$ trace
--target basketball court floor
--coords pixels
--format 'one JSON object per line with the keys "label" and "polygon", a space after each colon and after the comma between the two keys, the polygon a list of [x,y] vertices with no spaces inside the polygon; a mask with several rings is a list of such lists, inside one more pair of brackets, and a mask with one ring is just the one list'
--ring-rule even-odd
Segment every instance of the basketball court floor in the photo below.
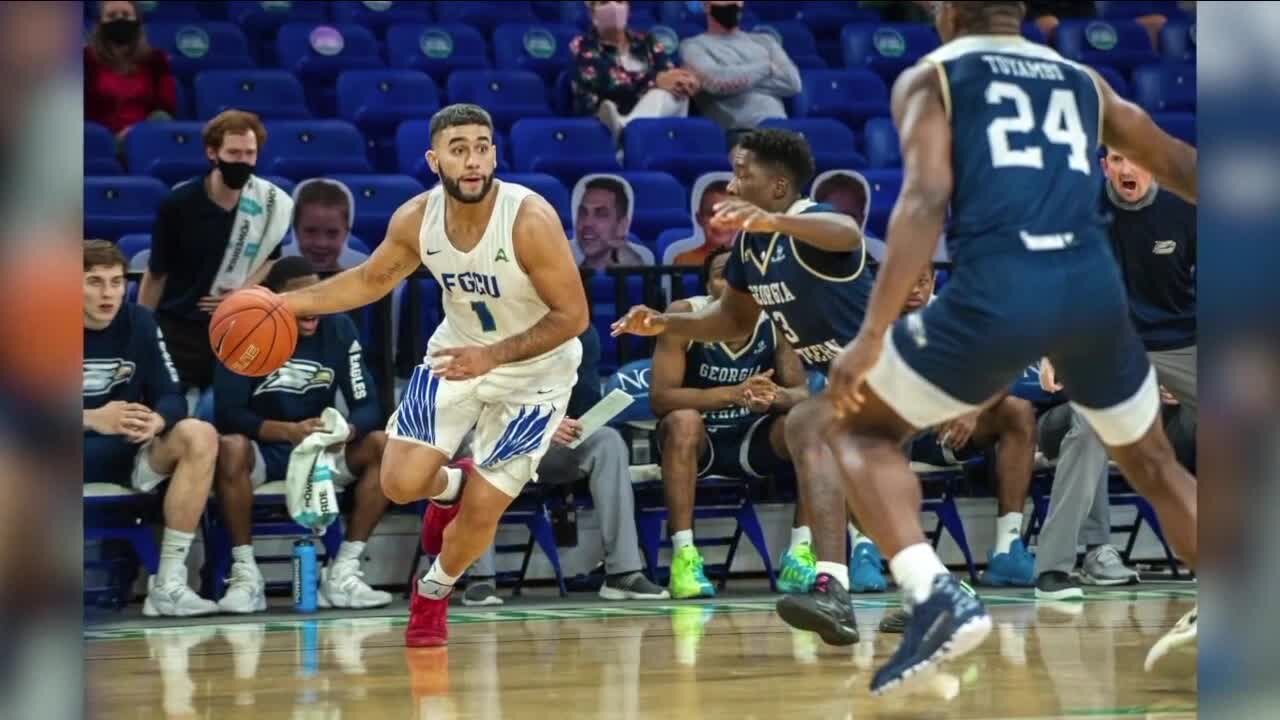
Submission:
{"label": "basketball court floor", "polygon": [[981,649],[919,682],[909,694],[872,699],[867,690],[873,668],[883,662],[899,640],[875,631],[880,618],[899,601],[896,595],[860,596],[857,602],[862,642],[850,648],[827,647],[814,635],[791,630],[773,614],[774,595],[739,591],[705,602],[605,603],[588,594],[565,600],[536,593],[498,608],[452,608],[449,647],[407,650],[403,645],[404,602],[376,612],[299,614],[284,606],[254,617],[157,622],[127,612],[86,629],[86,676],[92,718],[140,720],[146,718],[428,719],[723,718],[941,719],[1140,718],[1166,720],[1197,717],[1194,665],[1176,660],[1156,675],[1141,671],[1147,648],[1195,603],[1194,584],[1145,584],[1129,589],[1091,591],[1083,603],[1038,604],[1028,590],[980,591],[997,625]]}

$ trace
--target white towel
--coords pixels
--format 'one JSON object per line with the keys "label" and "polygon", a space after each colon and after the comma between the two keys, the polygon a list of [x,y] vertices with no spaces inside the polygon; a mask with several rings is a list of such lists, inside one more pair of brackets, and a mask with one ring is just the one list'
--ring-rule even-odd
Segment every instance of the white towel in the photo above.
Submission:
{"label": "white towel", "polygon": [[210,295],[217,295],[242,288],[282,241],[290,227],[294,203],[291,197],[280,188],[258,176],[252,176],[242,190],[230,238],[218,272],[210,289]]}
{"label": "white towel", "polygon": [[286,475],[286,500],[288,512],[296,523],[320,535],[339,515],[334,479],[337,475],[337,464],[341,453],[345,452],[345,442],[349,436],[350,428],[345,418],[335,408],[326,408],[321,416],[325,430],[315,432],[306,437],[291,453]]}

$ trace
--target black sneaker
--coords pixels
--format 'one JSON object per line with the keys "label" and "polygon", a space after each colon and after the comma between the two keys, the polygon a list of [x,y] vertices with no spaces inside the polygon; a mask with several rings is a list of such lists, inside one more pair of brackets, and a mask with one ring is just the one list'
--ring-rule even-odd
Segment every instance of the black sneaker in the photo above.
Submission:
{"label": "black sneaker", "polygon": [[902,634],[910,618],[909,613],[905,610],[900,608],[892,611],[885,615],[882,619],[879,625],[879,631],[883,633],[892,634]]}
{"label": "black sneaker", "polygon": [[1035,596],[1038,600],[1060,601],[1065,600],[1083,600],[1083,591],[1079,583],[1067,573],[1059,571],[1049,571],[1040,574],[1036,579]]}
{"label": "black sneaker", "polygon": [[801,630],[816,632],[828,645],[855,645],[859,640],[853,606],[848,592],[830,574],[822,573],[817,576],[812,590],[808,594],[786,595],[777,601],[776,608],[778,614],[788,625]]}

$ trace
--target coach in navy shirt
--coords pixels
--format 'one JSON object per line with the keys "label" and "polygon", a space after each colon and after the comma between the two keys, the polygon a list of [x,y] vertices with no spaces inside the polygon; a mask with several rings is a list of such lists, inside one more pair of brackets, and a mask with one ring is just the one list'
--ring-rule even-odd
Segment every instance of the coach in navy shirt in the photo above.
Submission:
{"label": "coach in navy shirt", "polygon": [[212,614],[218,609],[214,602],[201,598],[187,584],[186,557],[211,487],[217,448],[217,435],[210,424],[186,417],[186,405],[160,331],[148,309],[125,302],[125,258],[116,246],[104,240],[84,241],[83,254],[84,329],[83,394],[84,461],[86,482],[126,483],[138,492],[150,493],[171,477],[164,504],[165,525],[158,573],[151,579],[143,611],[148,616],[192,616]]}

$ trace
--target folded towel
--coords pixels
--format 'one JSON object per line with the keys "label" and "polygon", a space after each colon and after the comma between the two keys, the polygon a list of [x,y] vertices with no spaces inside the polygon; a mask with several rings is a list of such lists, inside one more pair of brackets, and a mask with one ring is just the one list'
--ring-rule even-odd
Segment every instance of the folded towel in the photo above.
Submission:
{"label": "folded towel", "polygon": [[339,515],[334,479],[337,475],[337,465],[341,453],[345,452],[345,441],[349,438],[350,427],[344,417],[335,408],[326,408],[321,416],[325,429],[309,434],[291,453],[286,475],[286,501],[288,511],[296,523],[320,535]]}

